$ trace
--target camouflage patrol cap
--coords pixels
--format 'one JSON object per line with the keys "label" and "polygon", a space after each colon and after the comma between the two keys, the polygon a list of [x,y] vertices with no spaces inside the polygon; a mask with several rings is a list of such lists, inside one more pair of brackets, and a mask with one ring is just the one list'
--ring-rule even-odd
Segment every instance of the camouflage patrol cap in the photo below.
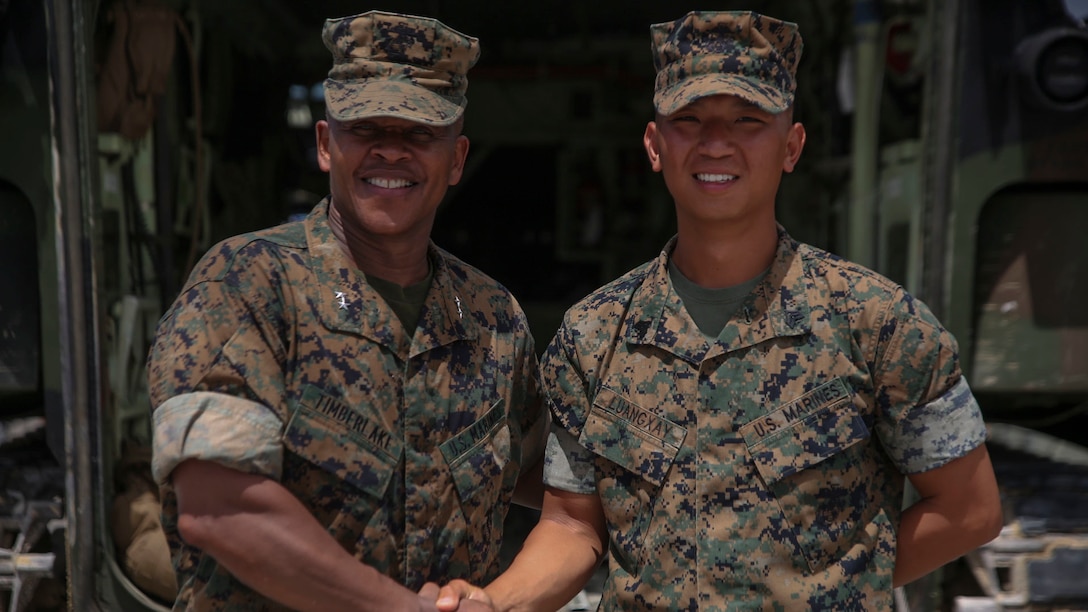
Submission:
{"label": "camouflage patrol cap", "polygon": [[796,67],[801,57],[802,41],[797,25],[748,11],[694,11],[674,21],[651,25],[652,48],[656,75],[654,102],[655,109],[663,115],[669,115],[700,98],[718,94],[731,94],[746,100],[771,113],[778,113],[787,109],[794,101]]}
{"label": "camouflage patrol cap", "polygon": [[376,117],[397,117],[429,125],[443,126],[452,124],[461,116],[467,103],[467,72],[478,60],[480,53],[478,40],[452,29],[435,19],[380,11],[370,11],[358,15],[326,20],[322,34],[323,42],[333,55],[333,65],[325,82],[325,96],[328,113],[336,120],[345,121]]}

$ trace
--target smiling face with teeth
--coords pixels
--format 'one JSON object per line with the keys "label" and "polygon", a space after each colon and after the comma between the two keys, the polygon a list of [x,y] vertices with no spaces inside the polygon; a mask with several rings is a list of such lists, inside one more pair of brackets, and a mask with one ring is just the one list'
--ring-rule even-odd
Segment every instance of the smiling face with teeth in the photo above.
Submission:
{"label": "smiling face with teeth", "polygon": [[426,246],[437,210],[449,186],[460,182],[469,145],[468,138],[459,134],[461,122],[445,127],[428,126],[395,117],[375,117],[349,122],[332,120],[318,121],[316,128],[318,162],[322,170],[329,173],[332,204],[338,217],[342,237],[353,251],[352,241],[361,240],[371,244],[384,244],[393,239]]}
{"label": "smiling face with teeth", "polygon": [[736,96],[724,94],[700,98],[669,116],[659,116],[648,124],[644,137],[644,144],[654,171],[661,172],[675,202],[679,228],[702,226],[707,223],[765,222],[774,223],[774,202],[782,174],[794,170],[804,145],[805,135],[803,125],[793,122],[791,111],[773,115]]}

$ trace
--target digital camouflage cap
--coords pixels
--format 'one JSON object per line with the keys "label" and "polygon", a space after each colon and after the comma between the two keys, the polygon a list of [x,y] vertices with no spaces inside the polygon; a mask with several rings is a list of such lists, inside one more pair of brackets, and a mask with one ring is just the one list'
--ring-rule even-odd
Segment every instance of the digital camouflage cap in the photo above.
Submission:
{"label": "digital camouflage cap", "polygon": [[327,109],[332,118],[342,121],[376,117],[397,117],[429,125],[451,125],[462,115],[467,102],[467,72],[478,60],[480,51],[478,39],[465,35],[432,18],[377,11],[371,11],[357,15],[326,20],[322,34],[323,42],[332,53],[334,62],[324,86]]}
{"label": "digital camouflage cap", "polygon": [[656,72],[654,106],[661,115],[669,115],[700,98],[720,94],[732,94],[748,101],[769,112],[778,113],[787,109],[794,101],[796,68],[802,53],[802,40],[796,24],[748,11],[694,11],[674,21],[651,25],[652,50]]}

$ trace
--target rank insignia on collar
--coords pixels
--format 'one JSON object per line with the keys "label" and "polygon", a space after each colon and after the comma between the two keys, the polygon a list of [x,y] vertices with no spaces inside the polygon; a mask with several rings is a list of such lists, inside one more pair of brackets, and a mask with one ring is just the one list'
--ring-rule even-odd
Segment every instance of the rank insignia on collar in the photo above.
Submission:
{"label": "rank insignia on collar", "polygon": [[334,294],[338,301],[337,302],[339,309],[348,309],[348,304],[345,292],[338,291]]}

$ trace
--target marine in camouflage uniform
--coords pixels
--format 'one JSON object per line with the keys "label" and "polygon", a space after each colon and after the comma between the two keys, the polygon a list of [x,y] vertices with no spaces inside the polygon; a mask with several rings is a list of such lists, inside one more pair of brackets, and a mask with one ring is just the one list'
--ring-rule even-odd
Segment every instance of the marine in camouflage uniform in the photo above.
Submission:
{"label": "marine in camouflage uniform", "polygon": [[546,485],[578,493],[599,495],[607,521],[609,574],[602,601],[603,609],[833,609],[890,610],[896,531],[903,502],[903,474],[930,471],[982,444],[986,434],[977,406],[957,366],[955,342],[924,305],[881,276],[797,241],[782,232],[773,266],[715,339],[702,335],[669,282],[668,262],[672,244],[656,259],[599,290],[572,308],[542,361],[542,379],[558,427],[545,472]]}
{"label": "marine in camouflage uniform", "polygon": [[[456,576],[483,582],[497,575],[504,520],[520,476],[542,456],[548,417],[539,400],[535,351],[524,313],[512,295],[497,282],[428,241],[423,245],[427,281],[415,326],[405,322],[376,281],[361,270],[350,244],[337,235],[336,219],[346,226],[350,203],[335,201],[336,190],[303,220],[231,238],[213,247],[196,266],[181,294],[161,322],[148,365],[154,418],[154,474],[162,489],[164,524],[181,586],[175,610],[286,609],[235,577],[216,557],[183,538],[184,497],[172,482],[176,467],[194,459],[277,483],[294,496],[337,546],[356,559],[412,590]],[[445,127],[459,120],[464,105],[465,73],[478,57],[478,42],[429,19],[377,12],[326,22],[324,38],[336,61],[327,84],[329,114],[345,122],[383,117]],[[381,141],[400,160],[412,146]],[[310,609],[330,609],[331,601],[309,599]],[[441,70],[449,71],[444,87],[432,78]],[[425,73],[433,79],[424,87],[411,79]],[[363,610],[376,601],[361,597],[356,603]],[[395,138],[381,134],[362,137],[363,141]],[[286,561],[306,566],[305,557]]]}
{"label": "marine in camouflage uniform", "polygon": [[[1001,523],[997,491],[984,444],[986,433],[978,406],[958,366],[956,342],[924,305],[891,281],[869,270],[792,239],[774,219],[774,198],[782,171],[792,171],[804,145],[803,126],[791,124],[795,69],[802,50],[796,25],[749,12],[695,12],[651,28],[657,79],[654,100],[657,114],[644,139],[653,169],[662,172],[677,205],[678,233],[655,259],[599,289],[571,308],[541,360],[541,385],[554,419],[547,452],[543,517],[508,572],[484,589],[455,582],[444,593],[486,600],[500,610],[563,602],[603,555],[609,564],[600,607],[605,610],[891,610],[894,580],[909,580],[993,537]],[[903,486],[908,477],[926,499],[904,512]],[[534,572],[551,574],[563,587],[529,588]]]}

